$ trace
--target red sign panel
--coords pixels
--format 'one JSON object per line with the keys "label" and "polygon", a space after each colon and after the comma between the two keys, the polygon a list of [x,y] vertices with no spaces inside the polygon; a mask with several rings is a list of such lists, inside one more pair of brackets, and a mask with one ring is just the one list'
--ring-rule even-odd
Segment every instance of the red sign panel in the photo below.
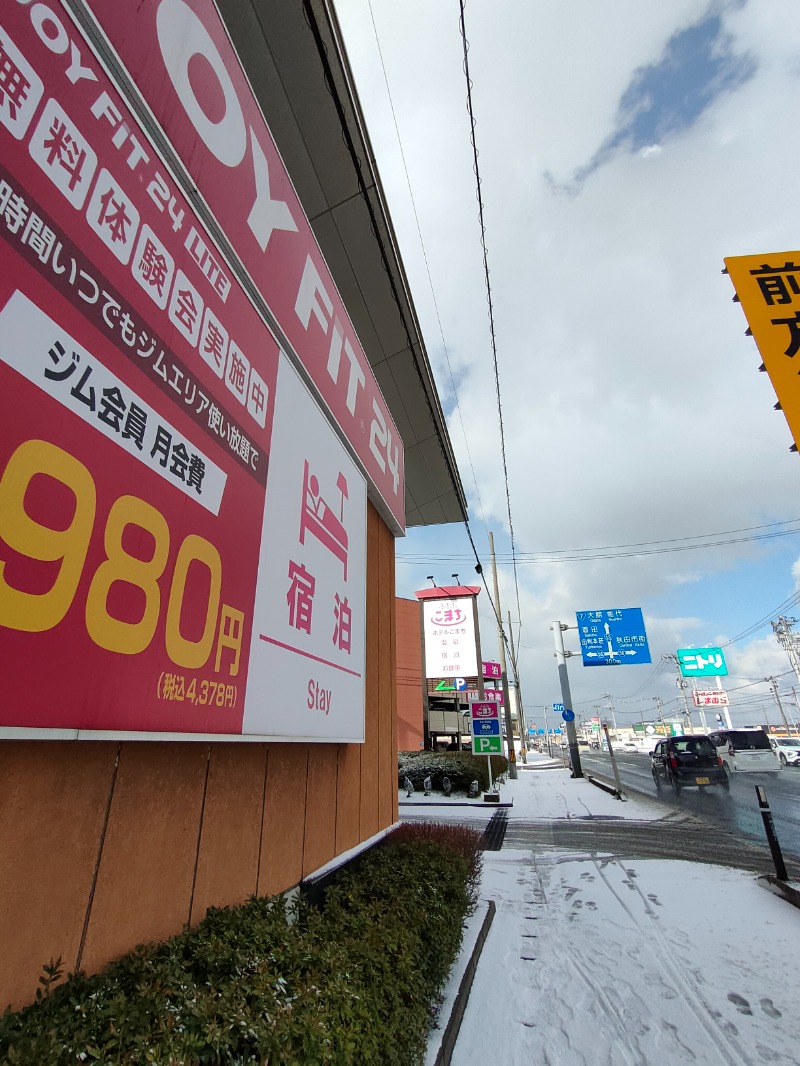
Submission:
{"label": "red sign panel", "polygon": [[485,689],[482,697],[478,689],[467,690],[467,699],[468,703],[473,703],[483,701],[488,702],[503,703],[503,694],[502,690]]}
{"label": "red sign panel", "polygon": [[[252,626],[257,582],[263,582],[265,496],[281,360],[277,342],[112,81],[62,8],[41,4],[3,4],[0,27],[0,619],[1,727],[241,734],[252,645],[267,639]],[[326,501],[336,489],[314,476],[307,485],[308,539],[344,562],[329,669],[360,678],[360,665],[350,663],[362,620],[347,572],[360,570],[359,538],[347,530],[349,499],[359,498],[354,476],[332,469],[341,497],[336,515]],[[337,735],[331,684],[318,679],[316,703],[305,700],[331,739]],[[305,583],[302,622],[309,630],[314,578],[300,559],[295,568]],[[272,511],[284,508],[296,542],[295,503],[284,490]],[[361,381],[355,361],[345,374],[347,356],[332,381]],[[280,559],[278,600],[286,613],[286,562]],[[141,5],[119,5],[122,23]],[[227,192],[232,203],[242,199],[231,181]],[[305,444],[305,426],[296,426],[295,440]],[[358,739],[358,724],[343,735]],[[302,410],[315,417],[311,398]]]}
{"label": "red sign panel", "polygon": [[262,114],[212,0],[145,0],[126,4],[115,0],[91,0],[87,3],[226,234],[296,354],[355,451],[401,532],[404,526],[403,450],[401,440]]}
{"label": "red sign panel", "polygon": [[480,702],[470,704],[470,713],[472,718],[477,720],[484,719],[499,718],[499,707],[496,703]]}

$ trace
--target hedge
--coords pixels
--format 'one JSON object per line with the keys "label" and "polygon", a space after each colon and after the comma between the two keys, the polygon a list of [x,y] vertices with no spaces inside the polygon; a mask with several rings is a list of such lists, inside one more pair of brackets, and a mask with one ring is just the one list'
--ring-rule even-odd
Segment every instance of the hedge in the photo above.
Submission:
{"label": "hedge", "polygon": [[[468,752],[411,751],[398,753],[398,787],[403,789],[406,775],[412,781],[415,791],[424,791],[424,779],[430,775],[433,790],[443,791],[443,779],[446,775],[450,780],[453,791],[467,793],[472,780],[477,780],[482,791],[489,789],[487,757],[474,756]],[[492,779],[496,781],[508,772],[508,761],[505,756],[491,755]]]}
{"label": "hedge", "polygon": [[256,1064],[274,1066],[381,1063],[412,1066],[422,1061],[436,997],[459,950],[464,919],[475,905],[481,858],[479,833],[465,828],[429,825],[403,826],[336,877],[319,910],[301,898],[288,911],[284,899],[254,898],[238,908],[211,908],[201,924],[165,942],[140,946],[96,975],[71,974],[64,983],[50,988],[55,963],[47,967],[36,1002],[17,1012],[7,1011],[0,1019],[0,1061],[18,1066],[44,1066],[93,1062],[128,1064]]}

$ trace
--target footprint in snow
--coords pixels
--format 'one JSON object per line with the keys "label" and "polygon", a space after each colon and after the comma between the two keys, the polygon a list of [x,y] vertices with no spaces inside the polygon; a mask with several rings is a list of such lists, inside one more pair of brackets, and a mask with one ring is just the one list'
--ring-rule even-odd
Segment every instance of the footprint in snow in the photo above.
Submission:
{"label": "footprint in snow", "polygon": [[739,1012],[745,1015],[752,1015],[752,1010],[748,1000],[736,993],[729,993],[727,997],[730,1002],[734,1004]]}
{"label": "footprint in snow", "polygon": [[593,910],[597,910],[597,906],[596,902],[592,901],[587,901],[586,905],[589,909]]}
{"label": "footprint in snow", "polygon": [[566,893],[566,899],[568,900],[578,892],[581,891],[577,888],[573,887],[568,887]]}
{"label": "footprint in snow", "polygon": [[653,903],[657,906],[662,906],[661,902],[656,895],[651,893],[647,895],[648,900]]}
{"label": "footprint in snow", "polygon": [[779,1061],[782,1056],[778,1053],[767,1047],[757,1044],[756,1049],[762,1062],[774,1062]]}
{"label": "footprint in snow", "polygon": [[626,885],[629,889],[634,890],[635,890],[635,887],[633,882],[629,880],[624,880],[623,879],[622,884]]}
{"label": "footprint in snow", "polygon": [[594,882],[595,876],[587,872],[584,872],[580,875],[582,879],[588,882]]}
{"label": "footprint in snow", "polygon": [[583,902],[580,900],[575,900],[571,906],[575,909],[579,909],[583,907]]}
{"label": "footprint in snow", "polygon": [[775,1007],[771,999],[765,997],[760,999],[760,1005],[765,1014],[772,1018],[778,1018],[782,1017],[782,1012]]}

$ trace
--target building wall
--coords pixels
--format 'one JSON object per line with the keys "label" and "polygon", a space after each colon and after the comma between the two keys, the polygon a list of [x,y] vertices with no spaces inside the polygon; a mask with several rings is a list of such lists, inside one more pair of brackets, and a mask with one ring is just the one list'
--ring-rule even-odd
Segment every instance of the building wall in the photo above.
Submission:
{"label": "building wall", "polygon": [[396,598],[395,603],[397,622],[397,722],[398,746],[400,751],[415,751],[424,747],[423,722],[423,672],[421,634],[421,607],[418,601]]}
{"label": "building wall", "polygon": [[93,972],[140,942],[166,938],[201,920],[209,906],[239,904],[253,894],[271,895],[290,888],[329,860],[397,821],[394,566],[394,539],[370,504],[367,527],[367,584],[366,739],[363,745],[221,743],[0,741],[0,1008],[22,1006],[34,998],[42,965],[60,956],[66,969]]}

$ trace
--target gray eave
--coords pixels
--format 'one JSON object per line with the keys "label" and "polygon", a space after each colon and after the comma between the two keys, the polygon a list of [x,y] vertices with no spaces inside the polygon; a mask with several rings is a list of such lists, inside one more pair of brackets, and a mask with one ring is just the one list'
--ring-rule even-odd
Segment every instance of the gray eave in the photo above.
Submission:
{"label": "gray eave", "polygon": [[410,526],[459,522],[466,515],[466,500],[402,263],[336,18],[331,5],[321,0],[216,0],[240,58],[405,445],[406,525]]}

